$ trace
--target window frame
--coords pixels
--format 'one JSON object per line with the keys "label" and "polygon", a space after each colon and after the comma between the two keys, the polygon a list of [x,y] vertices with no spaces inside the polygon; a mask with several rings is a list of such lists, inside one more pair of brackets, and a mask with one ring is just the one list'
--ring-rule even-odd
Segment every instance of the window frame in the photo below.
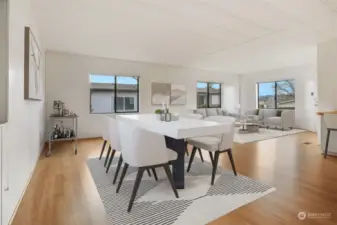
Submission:
{"label": "window frame", "polygon": [[[209,82],[201,81],[197,81],[197,86],[199,82],[200,83],[206,83],[207,86],[206,91],[206,107],[199,107],[198,104],[198,92],[197,90],[196,96],[197,94],[197,109],[210,108],[221,108],[222,104],[222,84],[217,82]],[[219,107],[215,106],[210,106],[210,88],[211,84],[218,84],[219,86],[219,94],[212,94],[215,95],[219,95],[219,99],[220,103]],[[198,89],[198,87],[196,88]]]}
{"label": "window frame", "polygon": [[[115,95],[113,96],[114,100],[114,109],[112,112],[104,113],[93,113],[92,110],[92,103],[91,99],[92,92],[94,92],[96,91],[92,91],[92,90],[90,86],[89,101],[90,102],[89,109],[89,113],[92,114],[124,114],[135,113],[139,113],[139,89],[140,77],[138,76],[132,76],[114,75],[104,75],[107,76],[113,76],[114,78],[114,83],[111,84],[114,85],[114,88],[111,92]],[[136,79],[137,79],[137,90],[136,92],[137,104],[134,105],[138,106],[135,108],[138,110],[130,111],[125,111],[125,107],[124,106],[124,111],[117,111],[117,88],[117,77],[132,77]],[[88,75],[90,79],[90,75],[103,75],[101,74],[92,73]],[[92,83],[90,82],[89,82],[90,84]],[[125,101],[125,99],[123,100]],[[125,102],[123,103],[125,104]]]}
{"label": "window frame", "polygon": [[[258,82],[256,83],[257,87],[257,92],[256,96],[257,104],[257,109],[270,109],[287,110],[294,110],[296,109],[295,105],[294,107],[287,107],[279,108],[277,102],[277,88],[278,82],[291,81],[297,81],[294,79],[284,79],[286,80],[268,81],[262,82]],[[264,84],[265,83],[274,83],[275,86],[274,91],[274,95],[273,93],[274,99],[274,107],[272,108],[260,108],[259,99],[260,88],[260,84]],[[294,100],[296,105],[296,88],[294,90],[295,95]]]}

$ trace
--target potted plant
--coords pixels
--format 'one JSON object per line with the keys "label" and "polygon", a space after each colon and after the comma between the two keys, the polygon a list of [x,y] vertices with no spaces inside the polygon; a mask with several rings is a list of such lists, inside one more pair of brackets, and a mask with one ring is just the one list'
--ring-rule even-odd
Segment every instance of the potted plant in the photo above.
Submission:
{"label": "potted plant", "polygon": [[162,109],[156,109],[154,113],[157,114],[162,114]]}
{"label": "potted plant", "polygon": [[156,117],[160,120],[162,120],[162,116],[163,110],[161,109],[157,109],[153,112],[158,116]]}

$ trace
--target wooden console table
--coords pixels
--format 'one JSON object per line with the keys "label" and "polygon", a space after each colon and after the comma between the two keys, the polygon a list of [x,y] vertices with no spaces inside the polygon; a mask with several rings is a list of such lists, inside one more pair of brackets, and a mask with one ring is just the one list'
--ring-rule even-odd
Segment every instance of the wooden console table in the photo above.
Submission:
{"label": "wooden console table", "polygon": [[320,116],[323,116],[325,114],[337,114],[337,110],[333,110],[335,111],[327,111],[317,112],[316,114]]}

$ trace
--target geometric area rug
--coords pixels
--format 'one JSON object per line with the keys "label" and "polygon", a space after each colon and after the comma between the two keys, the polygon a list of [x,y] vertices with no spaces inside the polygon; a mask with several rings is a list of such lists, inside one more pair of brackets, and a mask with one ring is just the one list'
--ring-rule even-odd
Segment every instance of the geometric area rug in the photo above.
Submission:
{"label": "geometric area rug", "polygon": [[[131,212],[127,213],[127,208],[135,179],[137,168],[129,168],[119,194],[116,194],[116,185],[112,185],[112,181],[119,157],[115,157],[108,174],[105,173],[104,165],[104,159],[100,160],[98,158],[88,159],[87,164],[105,208],[107,214],[108,220],[111,225],[122,225],[126,224],[139,225],[153,225],[157,224],[166,225],[172,224],[177,225],[186,225],[190,224],[197,225],[201,225],[206,224],[240,207],[256,200],[276,190],[276,189],[258,181],[241,175],[235,176],[231,170],[219,168],[218,167],[214,185],[210,186],[212,168],[211,163],[207,162],[202,163],[200,159],[195,157],[190,172],[185,174],[185,189],[178,191],[179,195],[179,199],[176,198],[170,186],[164,171],[160,168],[156,168],[157,175],[159,180],[155,181],[153,177],[149,177],[145,171]],[[189,157],[185,157],[186,165]]]}
{"label": "geometric area rug", "polygon": [[254,142],[271,139],[295,134],[303,132],[305,132],[305,130],[298,129],[286,130],[282,131],[282,130],[259,128],[259,132],[248,133],[244,133],[240,132],[238,127],[235,128],[234,142],[240,144],[244,144]]}

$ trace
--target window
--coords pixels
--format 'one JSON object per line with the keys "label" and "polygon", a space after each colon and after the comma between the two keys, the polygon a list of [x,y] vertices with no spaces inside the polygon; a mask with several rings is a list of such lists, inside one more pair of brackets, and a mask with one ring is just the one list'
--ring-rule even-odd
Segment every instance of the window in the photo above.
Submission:
{"label": "window", "polygon": [[221,108],[221,84],[219,83],[199,82],[197,84],[197,108]]}
{"label": "window", "polygon": [[295,80],[284,80],[282,81],[269,82],[263,83],[259,83],[257,84],[258,92],[258,108],[261,109],[294,109],[295,107]]}
{"label": "window", "polygon": [[90,112],[94,114],[105,113],[112,113],[135,112],[139,112],[139,107],[138,103],[139,101],[139,77],[114,76],[102,75],[90,74]]}

